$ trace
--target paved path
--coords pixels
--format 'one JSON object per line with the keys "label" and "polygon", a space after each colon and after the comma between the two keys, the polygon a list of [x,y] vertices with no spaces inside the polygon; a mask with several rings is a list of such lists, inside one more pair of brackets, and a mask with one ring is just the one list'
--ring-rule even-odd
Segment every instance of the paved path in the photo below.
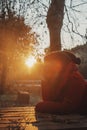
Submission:
{"label": "paved path", "polygon": [[34,107],[10,107],[6,108],[0,108],[0,130],[87,130],[87,116],[75,115],[53,115],[47,114],[35,113]]}

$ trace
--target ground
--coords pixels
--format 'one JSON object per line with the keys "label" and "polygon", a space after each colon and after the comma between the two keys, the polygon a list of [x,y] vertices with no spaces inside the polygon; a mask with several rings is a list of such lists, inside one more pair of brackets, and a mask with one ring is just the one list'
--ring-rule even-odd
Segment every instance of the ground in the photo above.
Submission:
{"label": "ground", "polygon": [[[27,88],[22,90],[22,88],[21,87],[21,91],[25,92],[28,91],[30,95],[30,99],[29,103],[25,105],[26,104],[17,104],[17,91],[18,89],[14,91],[10,92],[0,96],[0,130],[87,130],[87,115],[74,114],[62,115],[58,114],[58,115],[43,113],[36,113],[35,110],[35,104],[41,100],[41,94],[39,90],[38,89],[34,90],[36,89],[31,90],[27,90]],[[14,90],[13,87],[12,90]],[[39,89],[41,89],[40,87]],[[20,88],[19,89],[20,91]]]}
{"label": "ground", "polygon": [[50,114],[36,113],[35,111],[35,107],[27,106],[29,107],[14,107],[0,108],[0,130],[87,130],[87,116],[70,114],[71,115],[54,115]]}

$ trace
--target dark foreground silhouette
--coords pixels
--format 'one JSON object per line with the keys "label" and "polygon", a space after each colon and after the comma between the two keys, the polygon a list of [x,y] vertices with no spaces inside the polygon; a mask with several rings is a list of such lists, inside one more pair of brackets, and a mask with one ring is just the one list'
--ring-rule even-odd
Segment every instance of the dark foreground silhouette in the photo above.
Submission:
{"label": "dark foreground silhouette", "polygon": [[58,113],[62,114],[67,113],[78,113],[87,114],[87,83],[84,79],[82,75],[80,73],[78,69],[78,66],[80,63],[81,62],[79,58],[78,58],[73,54],[69,52],[63,51],[56,51],[58,52],[53,52],[47,55],[44,59],[45,63],[44,64],[44,79],[42,82],[42,95],[43,101],[38,103],[35,108],[35,109],[37,112],[50,113]]}

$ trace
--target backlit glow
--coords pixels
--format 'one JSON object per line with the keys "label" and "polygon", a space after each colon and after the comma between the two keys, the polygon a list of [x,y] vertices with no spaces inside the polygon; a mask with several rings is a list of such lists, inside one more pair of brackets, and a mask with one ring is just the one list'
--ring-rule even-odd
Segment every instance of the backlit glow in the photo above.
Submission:
{"label": "backlit glow", "polygon": [[33,67],[33,66],[36,62],[36,60],[34,56],[30,56],[26,59],[25,64],[29,67]]}

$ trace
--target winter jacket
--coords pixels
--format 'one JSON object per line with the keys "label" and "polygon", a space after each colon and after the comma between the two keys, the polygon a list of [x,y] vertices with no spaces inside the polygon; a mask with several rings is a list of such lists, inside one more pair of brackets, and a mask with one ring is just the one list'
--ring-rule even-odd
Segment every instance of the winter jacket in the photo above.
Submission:
{"label": "winter jacket", "polygon": [[52,87],[50,87],[50,85],[49,80],[47,84],[47,82],[43,82],[42,85],[42,95],[43,101],[37,104],[35,109],[37,110],[35,111],[50,113],[68,113],[77,112],[75,113],[80,112],[86,112],[87,110],[87,83],[84,79],[83,77],[78,70],[77,65],[72,62],[70,62],[59,79],[57,79]]}

